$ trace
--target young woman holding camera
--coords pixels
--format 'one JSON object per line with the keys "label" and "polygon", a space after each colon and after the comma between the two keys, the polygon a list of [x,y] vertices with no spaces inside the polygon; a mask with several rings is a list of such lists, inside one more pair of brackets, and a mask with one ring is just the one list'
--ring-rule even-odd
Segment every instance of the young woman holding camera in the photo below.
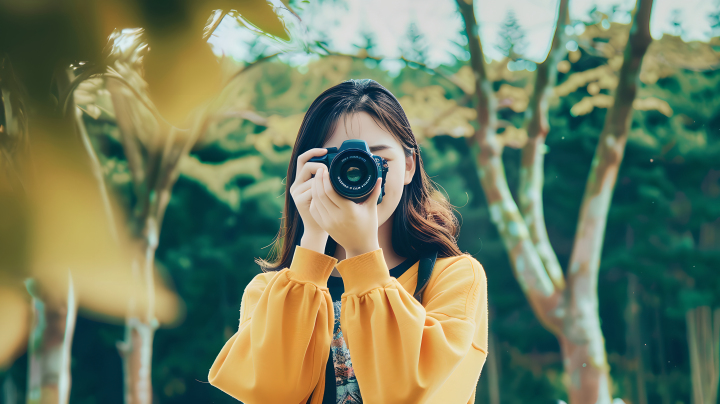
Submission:
{"label": "young woman holding camera", "polygon": [[[396,98],[375,80],[349,80],[324,91],[310,106],[299,131],[288,170],[284,217],[275,247],[275,261],[257,260],[265,272],[254,277],[242,296],[239,330],[227,341],[209,371],[209,383],[246,404],[429,403],[459,404],[474,403],[475,387],[487,355],[487,293],[485,272],[479,261],[457,247],[458,224],[448,201],[436,192],[423,167],[418,146],[406,116]],[[371,165],[351,164],[338,153],[336,158],[319,162],[332,146],[342,151],[344,140],[364,140],[369,150],[352,149],[356,159],[368,161],[379,156],[387,171],[384,181]]]}

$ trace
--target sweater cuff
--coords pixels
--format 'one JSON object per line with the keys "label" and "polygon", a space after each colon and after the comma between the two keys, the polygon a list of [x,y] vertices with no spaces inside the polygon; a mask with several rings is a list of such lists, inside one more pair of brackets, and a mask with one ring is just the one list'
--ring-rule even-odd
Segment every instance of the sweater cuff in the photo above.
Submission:
{"label": "sweater cuff", "polygon": [[337,264],[337,268],[342,277],[345,288],[345,294],[359,296],[375,288],[384,287],[391,282],[391,277],[386,263],[384,259],[382,248],[347,259],[341,261]]}
{"label": "sweater cuff", "polygon": [[335,258],[298,245],[297,244],[289,270],[289,274],[292,279],[298,282],[310,282],[322,288],[327,288],[327,281],[333,269],[339,261]]}

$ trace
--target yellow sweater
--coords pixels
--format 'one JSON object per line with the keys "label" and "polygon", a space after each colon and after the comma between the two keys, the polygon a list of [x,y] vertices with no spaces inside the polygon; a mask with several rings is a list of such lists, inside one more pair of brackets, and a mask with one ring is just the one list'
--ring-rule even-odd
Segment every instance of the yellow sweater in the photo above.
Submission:
{"label": "yellow sweater", "polygon": [[327,287],[327,281],[335,265],[342,276],[345,289],[342,299],[340,322],[364,402],[369,404],[426,403],[463,404],[474,402],[476,384],[487,356],[488,327],[486,275],[480,263],[468,254],[438,259],[420,304],[412,295],[417,283],[418,262],[397,279],[390,276],[381,248],[339,262],[336,258],[297,246],[290,267],[280,271],[259,274],[248,285],[242,297],[239,329],[225,344],[211,367],[208,378],[211,384],[246,404],[305,404],[313,391],[311,404],[322,404],[326,369],[334,323],[333,305]]}

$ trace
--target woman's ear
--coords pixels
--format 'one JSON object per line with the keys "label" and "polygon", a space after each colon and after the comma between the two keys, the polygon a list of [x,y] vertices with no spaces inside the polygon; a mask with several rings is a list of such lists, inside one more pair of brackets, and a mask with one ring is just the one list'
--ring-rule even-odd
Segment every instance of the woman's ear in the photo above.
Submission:
{"label": "woman's ear", "polygon": [[416,152],[417,151],[413,150],[413,155],[406,157],[406,167],[405,172],[404,185],[408,184],[412,181],[416,168]]}

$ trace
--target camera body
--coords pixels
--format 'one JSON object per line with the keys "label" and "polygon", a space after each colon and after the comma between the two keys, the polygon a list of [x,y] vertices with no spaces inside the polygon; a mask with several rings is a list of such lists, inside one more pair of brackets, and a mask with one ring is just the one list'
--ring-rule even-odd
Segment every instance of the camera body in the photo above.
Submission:
{"label": "camera body", "polygon": [[377,178],[382,178],[381,187],[381,193],[376,204],[380,204],[385,193],[384,189],[388,167],[388,163],[384,158],[371,154],[366,141],[358,139],[350,139],[343,142],[339,149],[335,147],[326,148],[327,152],[324,156],[310,158],[309,162],[316,162],[325,164],[328,168],[329,176],[333,187],[338,194],[357,203],[367,200],[373,189]]}

